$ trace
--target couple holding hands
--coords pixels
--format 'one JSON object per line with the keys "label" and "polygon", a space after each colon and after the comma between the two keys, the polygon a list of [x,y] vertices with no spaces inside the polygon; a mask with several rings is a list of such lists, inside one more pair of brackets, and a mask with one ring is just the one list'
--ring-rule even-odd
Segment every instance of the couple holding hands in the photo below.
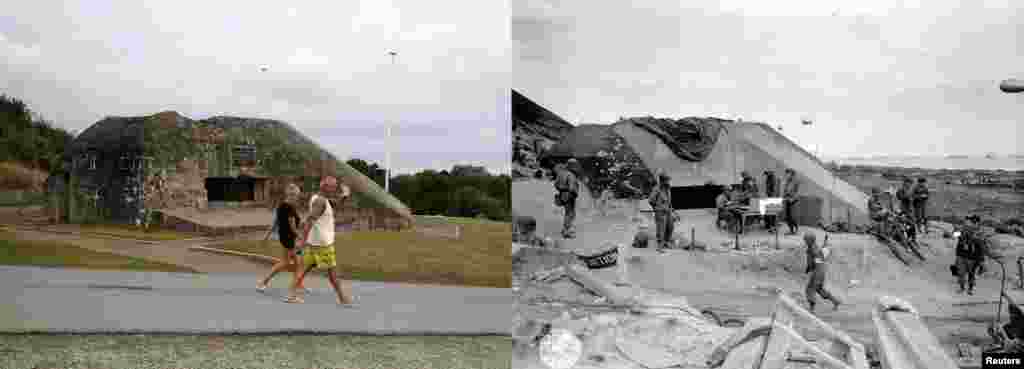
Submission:
{"label": "couple holding hands", "polygon": [[[275,210],[275,219],[264,240],[269,239],[275,232],[283,248],[283,258],[274,265],[268,275],[258,283],[257,288],[263,292],[272,278],[278,273],[285,270],[293,271],[293,279],[284,302],[295,303],[303,303],[302,293],[310,291],[303,285],[305,276],[314,269],[327,269],[329,281],[337,295],[337,302],[344,306],[353,306],[353,295],[344,293],[338,279],[336,269],[336,256],[334,244],[335,232],[334,210],[325,194],[337,192],[339,185],[336,177],[326,175],[320,182],[318,192],[311,196],[308,215],[304,221],[299,219],[298,202],[301,191],[295,183],[287,184],[285,192],[285,200],[280,203]],[[342,198],[347,198],[350,194],[349,188],[341,183]]]}

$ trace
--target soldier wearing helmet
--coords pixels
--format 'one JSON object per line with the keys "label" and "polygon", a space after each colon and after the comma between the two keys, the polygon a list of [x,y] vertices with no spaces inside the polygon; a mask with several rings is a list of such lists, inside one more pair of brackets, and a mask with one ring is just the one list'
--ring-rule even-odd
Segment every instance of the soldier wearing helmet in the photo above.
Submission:
{"label": "soldier wearing helmet", "polygon": [[670,185],[671,177],[665,172],[660,172],[657,176],[657,181],[649,199],[649,202],[655,214],[656,232],[656,237],[658,244],[658,251],[662,253],[665,249],[669,248],[674,229],[674,220]]}

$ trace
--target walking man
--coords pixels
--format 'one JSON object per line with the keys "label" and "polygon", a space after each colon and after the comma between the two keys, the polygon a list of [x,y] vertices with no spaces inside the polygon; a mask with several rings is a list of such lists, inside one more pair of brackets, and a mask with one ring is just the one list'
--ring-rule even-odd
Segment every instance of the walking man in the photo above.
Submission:
{"label": "walking man", "polygon": [[[292,303],[302,303],[303,299],[299,295],[299,287],[307,274],[315,268],[327,269],[329,281],[337,295],[337,302],[342,305],[350,305],[354,302],[351,294],[345,295],[336,275],[336,254],[334,245],[335,225],[333,208],[324,194],[336,192],[338,184],[335,177],[328,175],[321,180],[319,191],[310,198],[310,211],[305,223],[304,238],[303,267],[299,268],[299,272],[293,284],[291,292],[286,301]],[[343,186],[342,198],[349,196],[347,186]]]}
{"label": "walking man", "polygon": [[663,253],[665,249],[669,248],[674,229],[674,218],[671,195],[670,177],[666,172],[661,172],[658,176],[657,182],[649,199],[649,203],[654,211],[656,226],[656,237],[658,244],[658,251]]}
{"label": "walking man", "polygon": [[[780,196],[780,183],[773,170],[768,170],[764,172],[765,178],[765,197],[770,198],[775,198]],[[777,220],[775,215],[765,215],[764,219],[766,227],[770,233],[774,233],[776,230]]]}
{"label": "walking man", "polygon": [[956,251],[956,265],[959,288],[958,293],[965,293],[965,283],[967,295],[973,295],[974,291],[976,275],[977,274],[985,256],[991,256],[986,243],[981,234],[978,225],[980,218],[976,215],[971,215],[967,217],[961,233],[957,240]]}
{"label": "walking man", "polygon": [[783,202],[784,206],[785,220],[789,228],[789,233],[786,235],[796,235],[798,231],[798,226],[795,218],[794,207],[798,200],[800,183],[796,177],[795,172],[792,168],[787,168],[785,171],[785,182],[783,188]]}
{"label": "walking man", "polygon": [[820,248],[816,243],[816,237],[814,233],[808,232],[804,236],[804,240],[806,245],[807,261],[807,268],[806,272],[811,274],[805,291],[809,306],[809,311],[814,312],[818,294],[823,298],[832,302],[834,306],[834,310],[838,310],[841,301],[826,289],[824,285],[826,279],[827,265],[831,252],[827,244],[827,236],[824,244]]}
{"label": "walking man", "polygon": [[576,213],[576,203],[579,192],[579,184],[575,174],[572,173],[565,164],[560,164],[556,166],[556,175],[555,188],[557,192],[556,197],[556,204],[564,209],[562,236],[568,239],[575,238],[574,222]]}
{"label": "walking man", "polygon": [[913,213],[917,223],[917,226],[921,228],[921,232],[927,232],[927,226],[928,224],[926,216],[926,209],[930,192],[926,185],[926,179],[920,176],[917,180],[917,184],[914,188],[912,194],[912,204],[914,212]]}

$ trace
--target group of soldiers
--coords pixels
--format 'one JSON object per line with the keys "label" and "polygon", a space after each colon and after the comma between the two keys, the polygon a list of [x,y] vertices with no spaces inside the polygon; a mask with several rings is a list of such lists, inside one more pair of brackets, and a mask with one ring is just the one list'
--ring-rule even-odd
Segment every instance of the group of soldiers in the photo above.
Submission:
{"label": "group of soldiers", "polygon": [[[769,197],[778,197],[781,193],[786,209],[786,221],[790,228],[789,234],[796,235],[798,231],[792,209],[798,198],[800,183],[793,169],[785,169],[786,179],[782,185],[772,171],[765,171],[765,190],[763,194],[759,191],[756,181],[746,172],[741,173],[741,185],[730,190],[724,195],[727,202],[749,205],[750,199],[763,195]],[[842,304],[841,300],[825,288],[825,282],[830,251],[827,244],[827,236],[824,243],[819,244],[814,233],[808,232],[803,235],[806,247],[808,283],[805,290],[810,310],[814,310],[819,296],[831,302],[836,310]],[[671,178],[666,172],[661,172],[656,175],[655,185],[647,199],[652,207],[655,217],[658,250],[662,252],[670,246],[674,225],[678,220],[672,205]],[[579,164],[572,158],[567,164],[556,165],[555,170],[556,205],[565,208],[562,235],[567,238],[576,237],[573,225],[580,186],[576,176],[570,168]],[[774,218],[767,220],[773,230]],[[720,197],[719,204],[724,200]]]}
{"label": "group of soldiers", "polygon": [[[721,226],[723,222],[729,227],[738,224],[739,218],[735,215],[737,208],[750,205],[751,199],[760,197],[773,198],[783,197],[784,220],[789,229],[788,235],[796,235],[799,229],[795,215],[794,206],[799,201],[800,181],[792,168],[786,168],[784,181],[780,181],[773,170],[765,170],[764,175],[764,189],[763,194],[759,189],[757,182],[747,171],[741,172],[741,184],[736,187],[726,187],[716,200],[716,204],[718,211],[718,216],[716,223]],[[764,215],[765,227],[772,233],[776,232],[777,219],[775,215]]]}
{"label": "group of soldiers", "polygon": [[[784,206],[784,219],[789,229],[788,235],[796,235],[799,229],[794,212],[794,205],[799,201],[800,182],[794,169],[786,168],[784,180],[780,180],[772,170],[765,170],[764,175],[764,191],[760,190],[757,180],[746,171],[742,172],[740,185],[732,188],[726,187],[717,200],[719,212],[718,222],[725,221],[732,224],[739,220],[733,214],[736,206],[750,206],[751,199],[761,197],[782,197]],[[671,247],[675,223],[679,220],[674,210],[671,189],[671,176],[663,171],[655,175],[655,184],[646,199],[652,208],[655,222],[655,235],[658,251],[663,251]],[[565,163],[555,165],[555,205],[564,209],[563,227],[561,233],[562,237],[569,239],[577,237],[574,225],[580,190],[580,182],[576,174],[580,169],[577,159],[570,159]],[[764,218],[766,226],[770,232],[775,232],[777,222],[774,215],[768,215]],[[634,203],[643,197],[639,190],[624,183],[625,189],[635,192]]]}
{"label": "group of soldiers", "polygon": [[883,204],[882,191],[878,188],[872,188],[868,205],[869,213],[873,221],[879,224],[895,221],[909,222],[914,231],[926,232],[927,228],[926,210],[930,194],[925,178],[918,178],[916,186],[911,178],[904,178],[902,185],[895,193],[895,198],[899,205],[898,210],[892,211]]}

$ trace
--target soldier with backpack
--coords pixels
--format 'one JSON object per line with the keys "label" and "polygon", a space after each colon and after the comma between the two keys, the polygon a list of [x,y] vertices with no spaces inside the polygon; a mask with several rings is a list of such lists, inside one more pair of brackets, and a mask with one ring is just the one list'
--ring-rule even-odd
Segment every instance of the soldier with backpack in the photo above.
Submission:
{"label": "soldier with backpack", "polygon": [[982,262],[986,256],[994,258],[988,247],[987,241],[983,236],[979,227],[980,218],[976,215],[971,215],[966,218],[966,221],[957,240],[956,251],[956,259],[955,268],[958,279],[959,289],[958,293],[964,293],[966,284],[966,291],[968,295],[974,295],[975,280]]}

